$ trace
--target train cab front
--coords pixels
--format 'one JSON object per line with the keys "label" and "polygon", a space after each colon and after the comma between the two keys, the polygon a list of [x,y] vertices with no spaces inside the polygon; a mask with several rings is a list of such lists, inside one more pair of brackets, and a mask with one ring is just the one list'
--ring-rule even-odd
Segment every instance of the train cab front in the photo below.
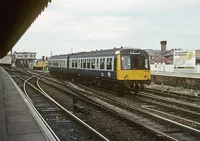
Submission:
{"label": "train cab front", "polygon": [[132,91],[137,92],[142,89],[143,89],[145,85],[150,85],[151,81],[150,67],[149,60],[149,56],[147,52],[143,50],[139,49],[127,49],[125,50],[121,50],[117,56],[117,80],[119,80],[121,85],[127,90],[125,91]]}

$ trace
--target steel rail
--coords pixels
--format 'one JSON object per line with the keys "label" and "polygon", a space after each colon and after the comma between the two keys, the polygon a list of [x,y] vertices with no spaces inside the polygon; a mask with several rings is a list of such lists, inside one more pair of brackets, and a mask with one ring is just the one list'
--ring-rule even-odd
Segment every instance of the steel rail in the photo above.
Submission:
{"label": "steel rail", "polygon": [[198,96],[191,95],[182,93],[179,93],[167,90],[160,90],[152,88],[146,88],[145,87],[144,92],[151,92],[155,94],[155,95],[160,94],[164,96],[165,97],[173,96],[173,97],[182,99],[187,100],[193,101],[200,102],[200,97]]}
{"label": "steel rail", "polygon": [[[20,91],[22,93],[24,93],[24,95],[19,94],[22,96],[20,97],[24,97],[25,101],[25,102],[29,103],[28,107],[31,112],[32,113],[34,118],[42,132],[45,138],[49,141],[60,141],[58,137],[56,135],[48,125],[46,122],[34,106],[34,104],[26,92],[25,87],[25,81],[27,81],[16,74],[12,72],[13,74],[19,78],[24,81],[24,83],[23,87],[25,91],[24,92],[18,87],[17,86],[19,92]],[[16,86],[18,85],[13,81],[15,80],[11,79],[12,81],[15,85]],[[10,78],[11,78],[9,74],[6,72]]]}
{"label": "steel rail", "polygon": [[46,75],[44,75],[42,76],[41,77],[37,79],[37,85],[38,87],[45,96],[49,99],[60,108],[68,114],[79,122],[86,127],[91,131],[100,137],[102,140],[109,141],[109,139],[108,139],[93,128],[80,119],[69,111],[62,106],[56,101],[52,98],[43,90],[39,84],[40,79]]}
{"label": "steel rail", "polygon": [[[172,137],[169,135],[157,129],[152,127],[152,126],[145,124],[141,123],[143,122],[137,121],[126,115],[122,115],[122,114],[110,108],[109,108],[106,106],[99,103],[98,103],[92,99],[88,97],[87,97],[84,95],[79,96],[75,95],[79,98],[84,100],[88,102],[104,109],[121,117],[126,119],[127,120],[131,122],[139,125],[154,133],[154,134],[158,134],[162,136],[167,139],[169,139],[173,141],[179,141],[176,138]],[[46,82],[44,82],[54,87],[55,87],[57,86],[53,86],[53,85]],[[64,83],[58,83],[64,86],[67,86],[63,84]],[[67,91],[60,89],[61,90],[65,92]],[[78,93],[80,94],[80,90]],[[73,90],[74,92],[74,89]]]}
{"label": "steel rail", "polygon": [[60,140],[51,128],[41,115],[35,107],[34,105],[35,105],[28,95],[27,91],[26,90],[26,84],[28,84],[28,81],[37,76],[39,76],[37,75],[39,74],[35,75],[25,80],[23,88],[24,88],[24,91],[26,95],[27,99],[27,100],[31,102],[33,107],[36,112],[40,117],[45,124],[48,129],[49,129],[51,133],[57,141],[61,141]]}
{"label": "steel rail", "polygon": [[200,134],[200,130],[196,129],[180,123],[176,122],[166,118],[162,117],[158,115],[153,114],[143,109],[131,106],[127,104],[121,102],[117,100],[105,97],[110,100],[112,101],[110,102],[116,102],[114,103],[119,104],[121,105],[126,107],[124,108],[130,108],[128,109],[139,111],[137,112],[142,112],[146,114],[155,117],[153,118],[157,118],[164,121],[172,124],[176,126],[178,126],[185,129],[186,130],[187,130],[199,135]]}
{"label": "steel rail", "polygon": [[145,97],[152,99],[158,99],[165,102],[172,103],[179,105],[185,106],[189,108],[191,111],[191,109],[195,109],[200,111],[200,106],[195,105],[184,102],[182,102],[172,99],[173,98],[167,99],[163,99],[163,98],[159,96],[155,96],[155,95],[144,92],[142,92],[137,95]]}

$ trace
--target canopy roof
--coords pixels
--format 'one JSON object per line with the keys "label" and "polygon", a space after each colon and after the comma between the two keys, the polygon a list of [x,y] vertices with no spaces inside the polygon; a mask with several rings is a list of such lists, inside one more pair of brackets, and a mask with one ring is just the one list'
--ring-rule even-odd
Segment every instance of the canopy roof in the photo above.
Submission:
{"label": "canopy roof", "polygon": [[0,29],[0,58],[4,57],[13,47],[18,41],[30,26],[38,16],[45,8],[51,0],[2,0],[0,3]]}

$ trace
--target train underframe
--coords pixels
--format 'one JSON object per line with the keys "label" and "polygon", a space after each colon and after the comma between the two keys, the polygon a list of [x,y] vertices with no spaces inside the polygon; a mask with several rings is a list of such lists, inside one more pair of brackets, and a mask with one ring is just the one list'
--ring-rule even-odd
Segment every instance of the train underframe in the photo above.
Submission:
{"label": "train underframe", "polygon": [[118,92],[119,97],[120,96],[124,96],[122,95],[133,92],[136,94],[142,90],[144,89],[145,85],[149,85],[150,83],[150,81],[148,80],[127,80],[121,81],[107,78],[103,78],[87,76],[78,74],[68,73],[61,73],[51,72],[50,74],[56,77],[62,78],[62,79],[76,82],[81,83],[93,85],[98,87],[101,88],[107,89]]}

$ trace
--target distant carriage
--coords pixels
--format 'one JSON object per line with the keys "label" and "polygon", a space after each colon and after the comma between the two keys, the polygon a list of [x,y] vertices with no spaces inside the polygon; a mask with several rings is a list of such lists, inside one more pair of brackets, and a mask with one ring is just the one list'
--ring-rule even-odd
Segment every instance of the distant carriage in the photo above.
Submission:
{"label": "distant carriage", "polygon": [[12,59],[10,55],[8,55],[6,56],[1,59],[0,60],[0,66],[5,67],[11,68]]}

